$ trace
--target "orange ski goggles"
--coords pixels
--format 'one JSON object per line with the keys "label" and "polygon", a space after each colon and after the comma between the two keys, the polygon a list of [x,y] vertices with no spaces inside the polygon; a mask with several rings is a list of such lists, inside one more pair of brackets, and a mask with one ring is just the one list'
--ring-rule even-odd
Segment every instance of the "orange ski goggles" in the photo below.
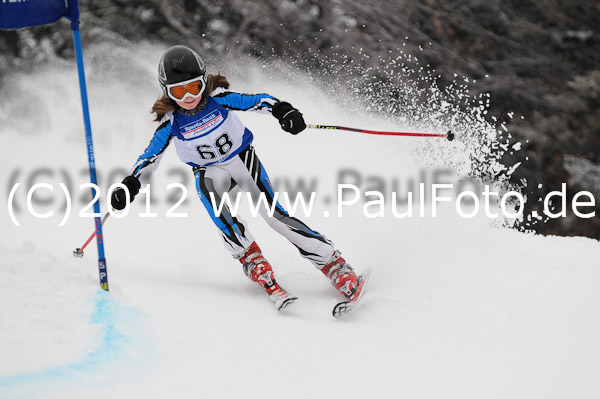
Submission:
{"label": "orange ski goggles", "polygon": [[167,93],[170,98],[176,101],[182,101],[188,96],[193,98],[197,98],[202,95],[206,87],[206,83],[205,78],[203,76],[193,79],[168,85],[166,85]]}

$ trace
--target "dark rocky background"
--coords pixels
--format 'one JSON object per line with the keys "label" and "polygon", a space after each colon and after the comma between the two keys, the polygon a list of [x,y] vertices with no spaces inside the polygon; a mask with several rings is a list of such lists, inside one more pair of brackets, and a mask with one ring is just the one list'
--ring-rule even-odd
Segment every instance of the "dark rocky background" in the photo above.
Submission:
{"label": "dark rocky background", "polygon": [[[455,75],[470,77],[470,92],[491,94],[490,116],[494,115],[507,124],[513,140],[524,142],[522,150],[506,156],[507,164],[523,162],[512,177],[516,183],[523,178],[536,183],[526,188],[528,195],[527,211],[542,211],[537,199],[567,183],[569,197],[580,190],[590,190],[600,201],[600,2],[592,0],[431,0],[417,1],[265,0],[258,2],[239,0],[210,1],[206,0],[80,0],[83,45],[103,41],[153,41],[167,44],[192,43],[206,53],[240,53],[267,59],[278,57],[306,68],[328,68],[318,63],[319,58],[335,58],[341,55],[365,67],[374,66],[379,59],[406,42],[405,51],[418,54],[422,65],[429,64],[440,76],[438,86],[450,85]],[[52,57],[73,58],[73,47],[70,29],[58,29],[55,25],[15,31],[0,31],[0,85],[12,69],[26,70]],[[571,216],[536,224],[533,229],[542,234],[583,235],[600,239],[600,207],[596,206],[596,218],[584,219]],[[319,57],[302,57],[309,52]],[[512,119],[505,116],[510,112],[516,113]]]}

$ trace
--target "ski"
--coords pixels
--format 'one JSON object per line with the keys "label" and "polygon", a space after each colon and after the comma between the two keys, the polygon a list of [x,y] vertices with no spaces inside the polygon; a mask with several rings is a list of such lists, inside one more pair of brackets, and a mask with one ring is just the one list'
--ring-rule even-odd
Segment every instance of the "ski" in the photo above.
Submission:
{"label": "ski", "polygon": [[295,302],[298,298],[290,294],[284,289],[275,282],[276,286],[274,289],[265,287],[263,287],[268,296],[271,300],[275,306],[278,311],[280,311]]}
{"label": "ski", "polygon": [[355,301],[344,300],[336,304],[333,309],[332,314],[334,318],[338,319],[351,311],[360,303],[361,299],[364,294],[371,272],[371,268],[368,268],[363,274],[359,276],[359,286],[361,286],[359,294]]}
{"label": "ski", "polygon": [[287,307],[295,302],[298,298],[293,296],[288,298],[287,298],[282,301],[279,301],[279,303],[275,302],[274,303],[278,311],[280,311]]}

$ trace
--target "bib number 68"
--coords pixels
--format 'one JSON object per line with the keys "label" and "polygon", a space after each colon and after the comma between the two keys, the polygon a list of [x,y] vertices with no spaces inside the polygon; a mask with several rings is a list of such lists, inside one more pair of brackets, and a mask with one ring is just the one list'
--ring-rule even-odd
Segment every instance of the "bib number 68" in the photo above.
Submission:
{"label": "bib number 68", "polygon": [[202,159],[213,159],[217,157],[217,153],[224,157],[231,149],[234,143],[229,139],[228,133],[222,133],[215,141],[213,145],[209,145],[205,144],[196,146],[196,148],[200,155]]}

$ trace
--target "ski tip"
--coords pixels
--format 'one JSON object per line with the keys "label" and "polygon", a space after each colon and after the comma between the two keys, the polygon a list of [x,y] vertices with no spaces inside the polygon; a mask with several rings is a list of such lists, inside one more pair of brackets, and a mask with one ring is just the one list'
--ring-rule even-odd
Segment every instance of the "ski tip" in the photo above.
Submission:
{"label": "ski tip", "polygon": [[292,304],[299,298],[296,297],[293,297],[286,299],[278,308],[277,310],[280,311]]}
{"label": "ski tip", "polygon": [[340,319],[341,316],[352,308],[352,303],[349,301],[344,301],[335,305],[335,306],[332,311],[333,318]]}

